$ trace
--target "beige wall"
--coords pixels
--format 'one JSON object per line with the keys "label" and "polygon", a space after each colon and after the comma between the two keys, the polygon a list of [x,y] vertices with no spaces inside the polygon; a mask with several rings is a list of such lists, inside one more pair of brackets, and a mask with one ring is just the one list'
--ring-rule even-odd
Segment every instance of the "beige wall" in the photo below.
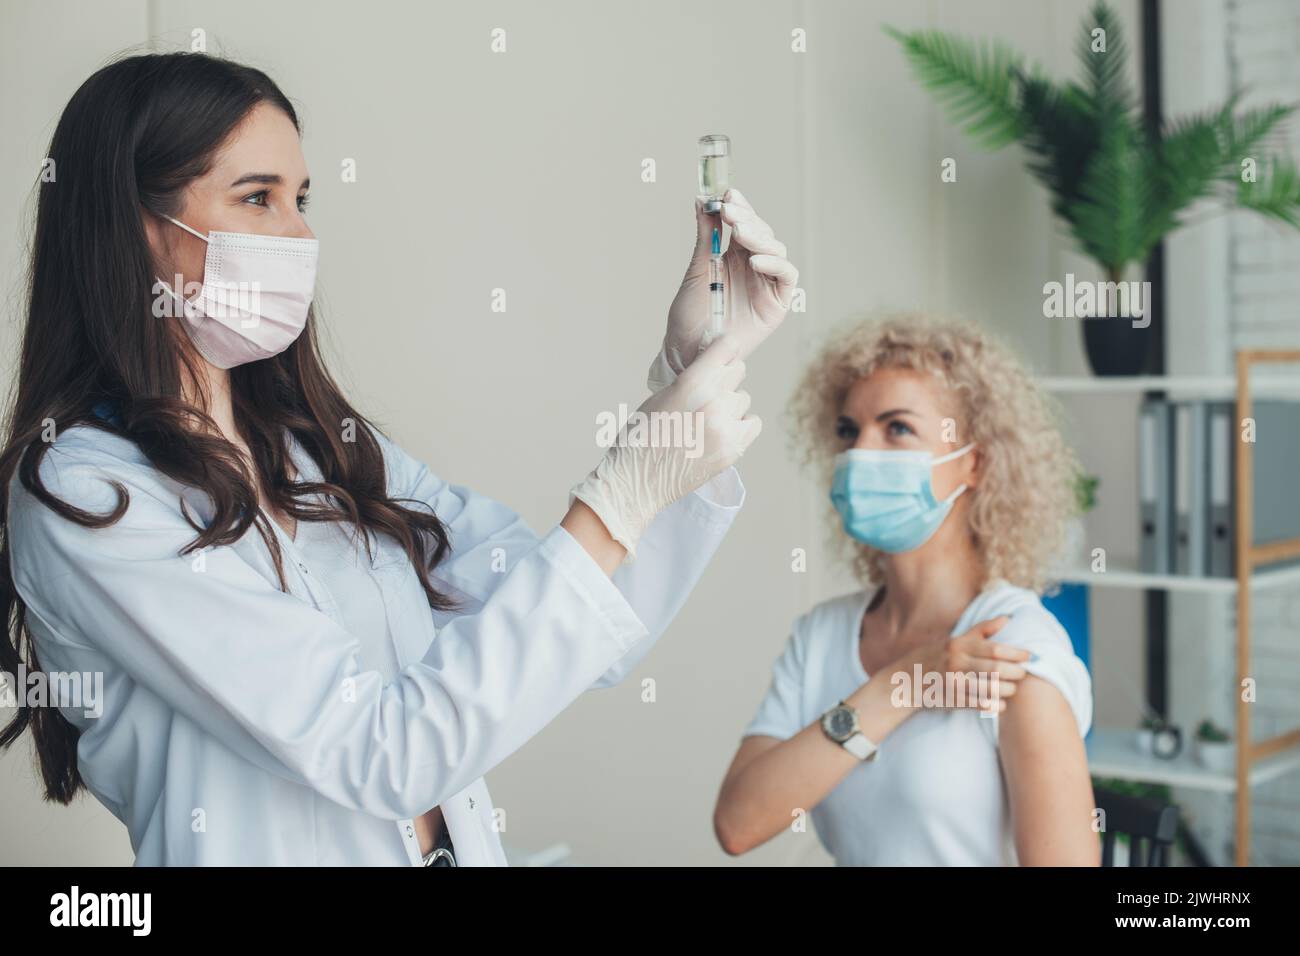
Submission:
{"label": "beige wall", "polygon": [[[1083,369],[1075,326],[1042,319],[1042,282],[1086,265],[1069,254],[1016,150],[981,155],[940,117],[879,25],[929,25],[1003,38],[1056,69],[1073,69],[1074,36],[1087,1],[785,2],[346,4],[118,0],[93,4],[7,0],[0,8],[0,198],[0,276],[5,280],[5,355],[12,356],[19,316],[20,216],[58,112],[80,81],[118,50],[152,42],[156,49],[187,48],[193,28],[205,29],[210,49],[266,68],[301,108],[314,194],[311,222],[322,243],[321,303],[339,369],[355,400],[438,473],[508,502],[541,531],[559,519],[568,486],[596,461],[595,414],[641,397],[643,377],[693,241],[694,140],[704,132],[726,131],[734,142],[735,180],[787,244],[810,303],[750,363],[749,389],[768,428],[741,465],[750,501],[674,628],[624,686],[588,694],[489,778],[496,804],[508,811],[507,845],[531,850],[567,842],[581,863],[715,864],[727,861],[712,839],[710,817],[717,786],[795,615],[852,583],[823,550],[823,490],[803,479],[788,459],[782,407],[813,342],[846,316],[881,307],[936,307],[980,319],[1017,342],[1040,370],[1070,373]],[[0,863],[130,861],[124,830],[91,800],[71,811],[39,802],[25,746],[0,758]],[[1122,673],[1141,668],[1131,607],[1108,603],[1096,641]],[[785,835],[743,861],[825,863],[812,833]],[[1124,480],[1131,458],[1121,445],[1084,449],[1092,464]],[[1132,705],[1099,685],[1099,715],[1127,723]],[[509,53],[489,53],[490,28],[506,28]],[[958,183],[939,184],[941,158],[958,159]],[[792,548],[810,549],[808,573],[790,572]],[[808,53],[789,52],[792,28],[807,30]],[[657,703],[641,703],[640,679],[657,680]],[[489,311],[494,287],[507,289],[508,312]],[[658,182],[639,181],[643,158],[657,160]],[[1136,43],[1135,0],[1118,5]],[[339,181],[343,159],[356,159],[358,182]],[[1122,508],[1105,521],[1132,528]]]}

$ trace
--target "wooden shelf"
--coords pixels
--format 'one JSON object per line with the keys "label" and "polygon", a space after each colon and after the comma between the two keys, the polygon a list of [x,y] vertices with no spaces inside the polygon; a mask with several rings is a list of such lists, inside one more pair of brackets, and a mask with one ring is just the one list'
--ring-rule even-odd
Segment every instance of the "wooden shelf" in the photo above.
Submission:
{"label": "wooden shelf", "polygon": [[[1243,442],[1233,460],[1235,487],[1242,490],[1235,500],[1235,552],[1238,564],[1236,577],[1230,579],[1147,573],[1136,570],[1136,562],[1125,562],[1108,555],[1108,571],[1096,574],[1087,568],[1060,573],[1060,581],[1094,586],[1236,594],[1236,674],[1238,687],[1251,675],[1251,625],[1253,594],[1260,589],[1300,583],[1300,566],[1259,567],[1275,560],[1300,556],[1300,540],[1263,544],[1252,541],[1254,457],[1252,443]],[[1300,767],[1300,728],[1236,751],[1233,773],[1217,773],[1201,767],[1190,754],[1192,742],[1187,741],[1187,752],[1171,762],[1138,752],[1133,743],[1134,732],[1097,729],[1088,742],[1089,763],[1094,774],[1132,780],[1153,781],[1233,794],[1235,807],[1234,855],[1237,866],[1248,866],[1250,854],[1250,788]],[[1249,418],[1256,395],[1300,396],[1300,374],[1255,373],[1256,367],[1300,362],[1300,349],[1280,350],[1240,350],[1235,353],[1235,374],[1221,376],[1041,377],[1037,380],[1044,389],[1059,394],[1131,394],[1160,390],[1174,397],[1231,398],[1238,422]],[[1243,695],[1235,695],[1235,738],[1251,742],[1251,706]]]}
{"label": "wooden shelf", "polygon": [[[1089,770],[1094,776],[1164,784],[1222,793],[1235,793],[1237,785],[1236,771],[1219,772],[1207,769],[1197,762],[1192,752],[1193,742],[1188,739],[1178,757],[1168,760],[1140,752],[1134,744],[1136,731],[1101,727],[1095,729],[1087,743]],[[1300,768],[1300,750],[1294,748],[1273,756],[1256,761],[1250,766],[1249,781],[1251,787],[1266,783]]]}

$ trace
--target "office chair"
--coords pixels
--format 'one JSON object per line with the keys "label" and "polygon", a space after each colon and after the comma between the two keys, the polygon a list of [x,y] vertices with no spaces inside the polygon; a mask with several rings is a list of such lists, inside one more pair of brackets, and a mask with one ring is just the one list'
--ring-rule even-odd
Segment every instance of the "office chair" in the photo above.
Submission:
{"label": "office chair", "polygon": [[1103,836],[1102,867],[1114,866],[1114,847],[1117,835],[1122,832],[1130,837],[1129,865],[1134,867],[1151,866],[1169,866],[1170,851],[1178,829],[1179,816],[1177,806],[1156,800],[1138,797],[1098,788],[1094,792],[1097,807],[1105,812],[1105,829]]}

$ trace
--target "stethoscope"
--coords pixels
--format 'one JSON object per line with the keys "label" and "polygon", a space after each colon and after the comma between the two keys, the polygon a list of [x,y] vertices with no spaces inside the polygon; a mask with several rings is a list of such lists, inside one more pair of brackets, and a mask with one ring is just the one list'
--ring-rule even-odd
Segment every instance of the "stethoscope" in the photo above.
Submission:
{"label": "stethoscope", "polygon": [[442,835],[436,847],[427,854],[422,857],[423,865],[427,867],[431,866],[454,867],[458,865],[451,847],[450,829],[444,821]]}
{"label": "stethoscope", "polygon": [[427,867],[430,866],[440,866],[453,867],[458,866],[451,851],[443,847],[437,847],[423,858],[423,865]]}

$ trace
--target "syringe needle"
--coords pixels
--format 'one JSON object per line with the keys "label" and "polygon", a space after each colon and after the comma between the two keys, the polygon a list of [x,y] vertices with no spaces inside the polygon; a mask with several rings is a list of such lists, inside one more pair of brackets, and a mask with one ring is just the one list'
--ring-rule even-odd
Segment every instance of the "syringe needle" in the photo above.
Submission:
{"label": "syringe needle", "polygon": [[713,227],[711,253],[709,262],[710,274],[709,296],[710,300],[710,323],[703,343],[706,344],[725,332],[726,316],[725,287],[723,273],[723,262],[720,244],[720,227]]}

